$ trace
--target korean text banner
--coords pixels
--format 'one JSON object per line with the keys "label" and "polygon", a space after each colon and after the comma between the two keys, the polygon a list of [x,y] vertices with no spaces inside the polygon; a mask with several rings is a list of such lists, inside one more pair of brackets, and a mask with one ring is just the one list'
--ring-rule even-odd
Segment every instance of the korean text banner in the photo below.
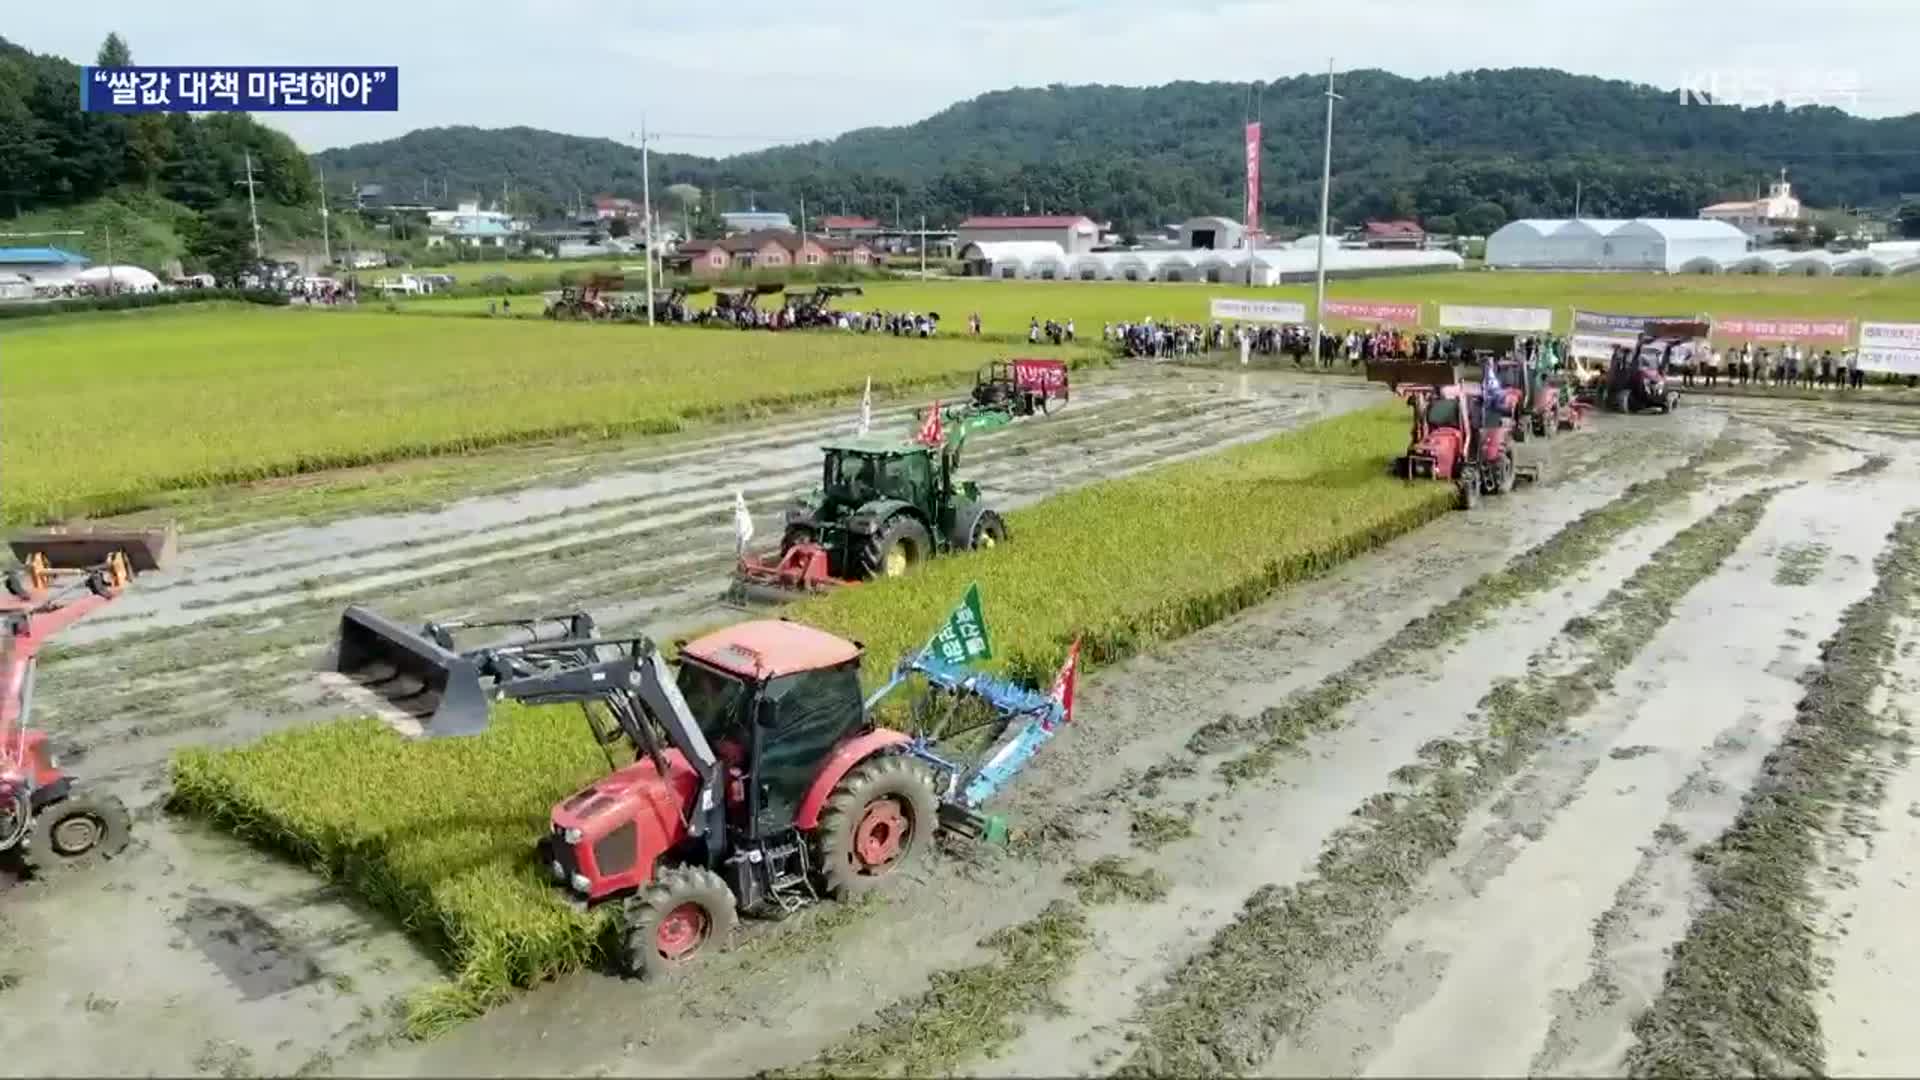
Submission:
{"label": "korean text banner", "polygon": [[1845,344],[1851,339],[1852,324],[1850,320],[1820,319],[1789,319],[1730,318],[1715,320],[1714,329],[1715,337],[1748,340]]}
{"label": "korean text banner", "polygon": [[1439,309],[1440,326],[1449,329],[1518,333],[1545,333],[1551,330],[1553,312],[1549,309],[1475,307],[1467,306],[1441,305]]}
{"label": "korean text banner", "polygon": [[1634,347],[1638,342],[1639,336],[1648,324],[1656,322],[1686,321],[1688,317],[1627,315],[1576,310],[1573,317],[1572,354],[1579,357],[1605,359],[1611,356],[1616,346]]}
{"label": "korean text banner", "polygon": [[1307,316],[1306,306],[1303,302],[1283,301],[1261,301],[1224,298],[1211,298],[1210,303],[1210,317],[1217,320],[1224,319],[1250,321],[1293,323],[1305,323]]}
{"label": "korean text banner", "polygon": [[1887,323],[1870,322],[1862,324],[1859,344],[1862,348],[1881,349],[1903,349],[1920,351],[1920,323]]}
{"label": "korean text banner", "polygon": [[1414,303],[1385,303],[1327,300],[1323,307],[1323,318],[1331,318],[1389,323],[1408,326],[1419,325],[1422,305]]}
{"label": "korean text banner", "polygon": [[1857,354],[1857,365],[1863,371],[1884,372],[1905,375],[1920,375],[1920,349],[1887,348],[1879,347],[1861,347]]}
{"label": "korean text banner", "polygon": [[81,72],[82,111],[120,113],[164,112],[375,111],[390,112],[398,110],[398,67],[139,67],[82,67]]}

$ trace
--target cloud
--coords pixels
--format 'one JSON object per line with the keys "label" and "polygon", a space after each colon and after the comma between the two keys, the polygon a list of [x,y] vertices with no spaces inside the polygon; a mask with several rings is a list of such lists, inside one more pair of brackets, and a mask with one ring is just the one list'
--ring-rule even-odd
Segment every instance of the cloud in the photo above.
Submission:
{"label": "cloud", "polygon": [[1336,66],[1383,68],[1413,77],[1483,67],[1542,66],[1673,87],[1716,73],[1750,87],[1855,86],[1858,113],[1883,116],[1920,112],[1920,67],[1885,59],[1884,42],[1920,40],[1920,5],[1910,0],[1827,0],[1815,17],[1750,0],[1611,0],[1344,0],[1336,5],[1306,5],[1290,0],[900,0],[808,5],[776,0],[676,5],[610,0],[424,0],[378,4],[360,0],[277,8],[239,0],[197,0],[184,6],[107,0],[86,6],[30,5],[10,12],[6,34],[20,45],[86,62],[108,30],[119,30],[142,62],[185,64],[399,64],[402,110],[396,114],[281,114],[267,118],[313,149],[393,136],[424,125],[524,125],[625,139],[645,115],[665,148],[718,155],[868,126],[910,123],[975,94],[1016,85],[1269,79]]}

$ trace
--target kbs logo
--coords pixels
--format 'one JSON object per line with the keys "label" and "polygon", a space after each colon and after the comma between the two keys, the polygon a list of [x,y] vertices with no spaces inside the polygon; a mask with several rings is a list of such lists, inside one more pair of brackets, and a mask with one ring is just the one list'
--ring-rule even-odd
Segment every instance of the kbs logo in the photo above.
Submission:
{"label": "kbs logo", "polygon": [[1857,70],[1849,69],[1721,68],[1691,73],[1682,79],[1678,93],[1679,103],[1683,105],[1715,105],[1748,108],[1769,106],[1777,102],[1790,109],[1812,105],[1825,106],[1850,111],[1858,109],[1863,87]]}

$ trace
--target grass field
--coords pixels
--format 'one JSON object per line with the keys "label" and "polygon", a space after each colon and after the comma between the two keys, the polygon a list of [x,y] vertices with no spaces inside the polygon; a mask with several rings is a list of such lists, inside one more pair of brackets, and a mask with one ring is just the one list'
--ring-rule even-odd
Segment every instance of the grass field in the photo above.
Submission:
{"label": "grass field", "polygon": [[[1049,672],[1073,636],[1086,634],[1088,664],[1111,660],[1225,617],[1296,581],[1446,512],[1452,497],[1447,485],[1408,485],[1385,477],[1382,462],[1405,444],[1403,410],[1386,405],[1215,455],[1080,489],[1010,515],[1014,544],[985,554],[953,557],[914,577],[801,607],[797,614],[869,643],[868,678],[880,679],[900,653],[919,644],[969,581],[979,580],[1002,667]],[[186,750],[174,761],[175,794],[182,805],[337,876],[439,950],[457,974],[413,1001],[412,1027],[429,1032],[490,1006],[519,986],[598,960],[603,943],[598,925],[567,908],[528,855],[551,806],[604,767],[576,711],[502,709],[492,730],[476,739],[410,743],[374,720],[352,720],[284,732],[235,751]],[[1194,530],[1203,517],[1221,527]]]}
{"label": "grass field", "polygon": [[[1920,317],[1920,276],[1889,278],[1831,278],[1681,275],[1464,272],[1329,282],[1329,298],[1551,308],[1558,330],[1569,328],[1572,307],[1628,314],[1747,316],[1818,316],[1905,321]],[[1102,323],[1153,319],[1200,320],[1207,318],[1209,298],[1219,296],[1298,299],[1312,304],[1312,285],[1257,289],[1246,286],[1166,283],[953,280],[949,281],[864,283],[865,296],[843,300],[840,305],[852,310],[937,311],[957,329],[970,311],[981,313],[988,334],[1024,333],[1030,318],[1076,319],[1081,335],[1097,333]],[[402,309],[467,314],[486,311],[486,299],[425,299],[403,302]],[[530,301],[521,315],[538,316],[538,305]],[[1429,306],[1425,316],[1431,324],[1438,314]]]}
{"label": "grass field", "polygon": [[859,391],[869,376],[879,389],[952,378],[973,371],[982,360],[978,347],[876,336],[844,341],[816,335],[687,334],[665,329],[397,318],[375,313],[225,309],[157,312],[134,318],[38,321],[0,336],[0,393],[7,419],[0,443],[0,519],[22,521],[134,509],[156,492],[453,452],[541,437],[674,431],[688,421],[778,407]]}

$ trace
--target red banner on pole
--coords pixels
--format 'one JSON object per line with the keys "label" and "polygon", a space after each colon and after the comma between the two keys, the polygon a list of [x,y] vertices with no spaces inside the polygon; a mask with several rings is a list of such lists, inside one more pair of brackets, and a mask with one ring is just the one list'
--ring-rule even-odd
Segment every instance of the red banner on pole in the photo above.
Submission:
{"label": "red banner on pole", "polygon": [[1259,231],[1259,213],[1261,125],[1258,121],[1246,124],[1245,134],[1246,172],[1246,187],[1244,213],[1245,228],[1251,234]]}
{"label": "red banner on pole", "polygon": [[1848,344],[1852,335],[1852,320],[1818,319],[1779,319],[1732,318],[1714,320],[1714,337],[1735,339],[1833,344]]}
{"label": "red banner on pole", "polygon": [[1321,318],[1388,323],[1406,326],[1416,326],[1420,323],[1421,309],[1420,304],[1382,303],[1327,300]]}

